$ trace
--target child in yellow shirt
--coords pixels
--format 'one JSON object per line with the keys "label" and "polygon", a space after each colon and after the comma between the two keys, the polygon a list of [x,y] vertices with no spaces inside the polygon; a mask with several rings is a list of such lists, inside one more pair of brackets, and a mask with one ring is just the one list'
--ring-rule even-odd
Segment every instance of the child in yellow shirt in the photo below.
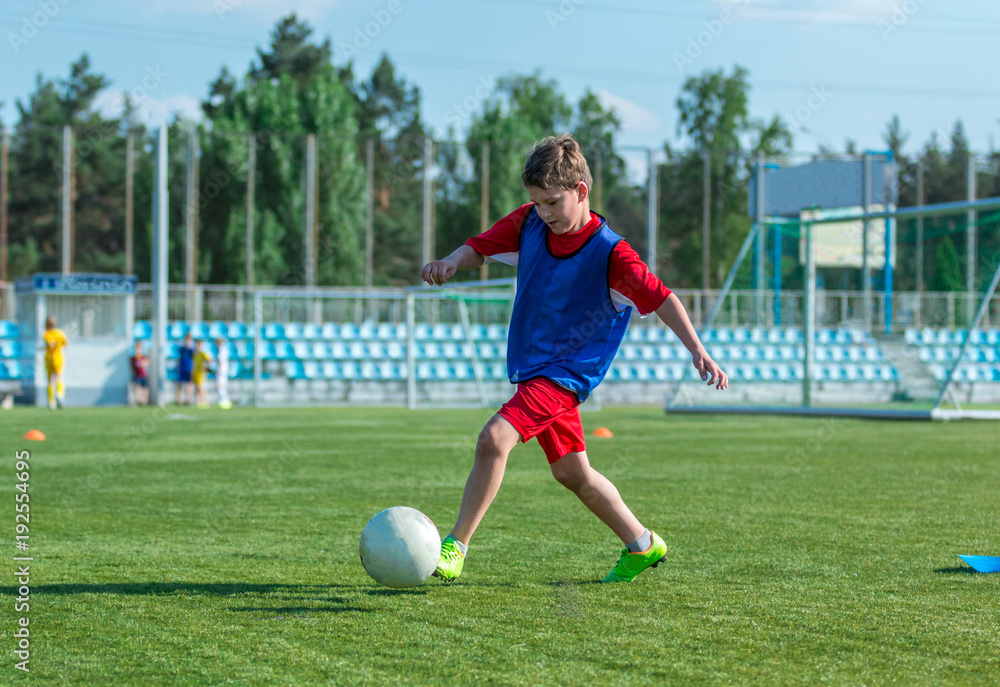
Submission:
{"label": "child in yellow shirt", "polygon": [[203,350],[203,340],[197,340],[195,346],[195,350],[191,380],[195,386],[197,407],[202,408],[208,407],[207,397],[204,385],[206,374],[211,365],[212,357],[211,353]]}
{"label": "child in yellow shirt", "polygon": [[46,320],[44,337],[45,347],[45,356],[46,376],[48,383],[48,404],[50,409],[63,406],[65,398],[65,392],[63,378],[63,369],[64,365],[63,348],[68,344],[68,340],[64,332],[56,327],[56,319],[50,315]]}

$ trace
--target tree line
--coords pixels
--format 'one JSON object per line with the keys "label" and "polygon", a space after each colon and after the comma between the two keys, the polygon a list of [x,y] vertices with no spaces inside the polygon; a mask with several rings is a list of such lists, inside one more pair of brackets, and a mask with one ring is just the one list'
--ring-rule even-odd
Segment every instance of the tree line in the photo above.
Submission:
{"label": "tree line", "polygon": [[[432,132],[421,117],[421,93],[384,54],[369,76],[355,76],[353,63],[335,64],[330,40],[316,41],[311,27],[293,14],[279,21],[247,72],[238,77],[224,68],[208,86],[200,123],[176,116],[169,122],[170,281],[184,282],[187,140],[197,136],[199,181],[193,204],[198,219],[196,281],[215,284],[246,284],[248,159],[254,151],[253,279],[256,284],[303,284],[304,161],[308,133],[317,140],[316,280],[319,285],[359,285],[365,281],[366,153],[369,140],[374,150],[374,242],[372,278],[375,285],[415,284],[421,260],[425,139]],[[72,126],[75,138],[72,167],[75,240],[72,269],[77,272],[121,272],[125,271],[126,133],[134,140],[134,223],[133,270],[142,282],[150,279],[153,181],[153,136],[139,120],[137,103],[127,95],[120,117],[106,117],[94,106],[98,95],[111,84],[83,55],[62,79],[37,77],[34,92],[17,106],[17,120],[9,140],[9,277],[60,269],[60,222],[63,126]],[[485,212],[490,224],[528,200],[519,180],[525,153],[535,139],[567,130],[578,139],[596,175],[594,206],[642,255],[646,255],[648,185],[629,176],[620,146],[621,120],[590,89],[572,103],[554,80],[537,73],[508,75],[481,86],[472,104],[449,111],[447,136],[433,146],[435,255],[441,255],[481,230],[483,206],[482,169],[490,174]],[[687,79],[676,101],[682,149],[664,143],[657,156],[658,274],[673,287],[719,286],[748,231],[748,180],[757,154],[779,159],[792,151],[794,127],[777,115],[762,121],[749,117],[750,77],[740,66],[707,72]],[[933,136],[914,154],[907,153],[908,138],[898,117],[893,117],[882,137],[900,165],[900,206],[917,204],[917,169],[923,169],[925,203],[965,199],[969,145],[960,120],[946,142]],[[922,272],[927,289],[960,290],[965,258],[958,234],[965,229],[951,221],[928,222],[924,235]],[[896,288],[911,289],[916,285],[915,244],[910,227],[900,227]],[[1000,196],[1000,154],[992,151],[979,167],[978,197]],[[710,274],[703,275],[702,202],[706,168],[711,191]],[[994,229],[980,238],[982,250],[1000,252],[1000,233]],[[799,268],[792,252],[780,266],[793,288]],[[822,146],[817,155],[859,152],[848,140],[840,152]],[[509,276],[510,269],[495,264],[489,276]]]}

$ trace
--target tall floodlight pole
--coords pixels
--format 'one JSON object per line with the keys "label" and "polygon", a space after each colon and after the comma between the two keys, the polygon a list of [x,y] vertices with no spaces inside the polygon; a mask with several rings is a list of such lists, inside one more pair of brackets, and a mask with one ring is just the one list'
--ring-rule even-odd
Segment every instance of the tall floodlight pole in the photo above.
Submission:
{"label": "tall floodlight pole", "polygon": [[657,196],[658,188],[658,167],[654,158],[654,151],[651,147],[647,152],[648,174],[648,221],[647,228],[648,234],[647,238],[648,244],[648,267],[655,273],[657,269],[657,214],[658,200]]}
{"label": "tall floodlight pole", "polygon": [[[764,320],[764,292],[766,284],[766,227],[762,222],[766,212],[759,212],[757,221],[762,223],[757,235],[755,249],[755,294],[757,323],[762,324]],[[758,154],[758,204],[763,206],[762,183],[766,168],[766,155],[762,150]]]}
{"label": "tall floodlight pole", "polygon": [[71,236],[72,230],[72,128],[67,124],[63,129],[62,144],[62,181],[61,214],[61,273],[70,274],[72,267],[72,240]]}
{"label": "tall floodlight pole", "polygon": [[[490,158],[490,146],[488,141],[483,141],[481,149],[481,218],[481,222],[480,233],[485,233],[489,228],[489,200],[490,178],[489,168]],[[480,279],[485,281],[488,277],[488,273],[489,267],[488,262],[484,260],[483,264],[480,269]]]}
{"label": "tall floodlight pole", "polygon": [[370,289],[373,285],[374,217],[374,140],[370,138],[366,141],[366,186],[365,249],[365,285]]}
{"label": "tall floodlight pole", "polygon": [[155,405],[162,407],[166,404],[166,367],[165,363],[166,353],[167,298],[168,218],[167,149],[167,125],[162,125],[159,130],[156,145],[155,158],[153,212],[152,280],[153,284],[153,334],[150,385],[151,402]]}
{"label": "tall floodlight pole", "polygon": [[196,127],[192,126],[188,134],[188,140],[186,166],[185,250],[185,280],[188,293],[188,319],[198,319],[197,312],[195,288],[197,281],[197,265],[198,259],[197,236],[198,210],[198,173],[199,141]]}
{"label": "tall floodlight pole", "polygon": [[433,142],[430,136],[426,136],[424,141],[423,182],[423,213],[422,258],[422,264],[426,264],[433,260],[432,233],[432,184],[431,169],[433,161]]}
{"label": "tall floodlight pole", "polygon": [[[916,217],[916,289],[919,294],[915,325],[919,326],[921,321],[924,285],[924,226],[923,215]],[[922,162],[918,162],[917,175],[916,202],[917,206],[923,206],[925,202],[924,193],[924,170]]]}
{"label": "tall floodlight pole", "polygon": [[702,261],[702,291],[707,292],[710,287],[710,246],[711,196],[711,158],[710,151],[706,149],[703,153],[703,194],[702,217],[702,238],[703,242]]}
{"label": "tall floodlight pole", "polygon": [[134,237],[134,133],[130,128],[126,134],[125,197],[125,275],[131,275],[133,271]]}
{"label": "tall floodlight pole", "polygon": [[248,287],[252,287],[254,283],[254,257],[255,249],[254,226],[256,155],[256,136],[252,132],[248,137],[248,158],[246,210],[246,234],[245,245],[246,283]]}
{"label": "tall floodlight pole", "polygon": [[[973,210],[968,210],[967,215],[967,320],[971,323],[975,313],[976,289],[977,233],[976,229],[977,213]],[[968,202],[973,202],[976,198],[976,164],[975,155],[970,151],[968,157],[967,176]]]}
{"label": "tall floodlight pole", "polygon": [[866,331],[871,331],[872,307],[872,288],[869,251],[870,221],[868,217],[871,201],[871,155],[866,151],[863,158],[862,173],[863,224],[862,239],[862,272],[863,294],[864,326]]}
{"label": "tall floodlight pole", "polygon": [[[9,152],[9,141],[7,129],[0,126],[0,282],[6,283],[8,276],[8,248],[9,236],[8,232],[9,174],[8,170]],[[1,309],[0,318],[7,318],[6,301],[0,302]]]}
{"label": "tall floodlight pole", "polygon": [[304,224],[303,229],[304,261],[305,285],[309,287],[315,286],[316,282],[315,238],[316,172],[317,155],[316,150],[316,138],[314,134],[308,134],[306,141],[305,192]]}
{"label": "tall floodlight pole", "polygon": [[813,226],[811,222],[807,222],[802,226],[805,236],[805,256],[806,260],[805,269],[804,353],[803,366],[803,406],[808,408],[812,406],[811,388],[813,369],[815,338],[815,328],[816,270],[813,243]]}

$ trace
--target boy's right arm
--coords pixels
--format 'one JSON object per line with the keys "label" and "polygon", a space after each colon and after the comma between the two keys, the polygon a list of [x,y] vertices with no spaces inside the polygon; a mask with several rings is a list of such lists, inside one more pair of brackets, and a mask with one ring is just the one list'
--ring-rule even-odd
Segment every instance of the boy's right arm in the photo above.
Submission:
{"label": "boy's right arm", "polygon": [[462,245],[451,254],[442,260],[433,261],[424,266],[421,272],[421,279],[425,282],[432,285],[442,285],[454,276],[457,271],[474,269],[481,266],[485,258],[467,245]]}

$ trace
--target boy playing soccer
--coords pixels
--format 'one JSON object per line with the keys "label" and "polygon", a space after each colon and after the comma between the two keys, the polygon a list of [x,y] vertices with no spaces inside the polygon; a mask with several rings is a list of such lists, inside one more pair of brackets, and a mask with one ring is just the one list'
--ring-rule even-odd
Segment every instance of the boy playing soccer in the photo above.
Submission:
{"label": "boy playing soccer", "polygon": [[443,543],[436,575],[449,582],[461,575],[469,541],[499,490],[509,453],[516,444],[537,437],[546,454],[553,476],[582,500],[626,545],[616,566],[602,581],[627,582],[665,558],[667,546],[659,536],[644,527],[627,506],[612,483],[589,465],[578,407],[604,378],[624,336],[633,307],[643,315],[653,312],[674,331],[690,353],[701,378],[721,391],[728,386],[728,377],[705,351],[680,301],[653,275],[631,247],[610,229],[604,219],[589,210],[592,175],[575,139],[565,134],[538,142],[526,161],[522,181],[532,201],[505,217],[482,235],[472,238],[446,258],[426,264],[420,277],[429,284],[443,285],[459,270],[477,269],[487,258],[518,266],[517,288],[508,335],[507,367],[510,380],[518,385],[517,393],[487,422],[478,439],[473,468],[466,484],[457,522]]}
{"label": "boy playing soccer", "polygon": [[63,377],[64,360],[62,350],[68,344],[68,340],[64,332],[56,327],[56,319],[50,316],[46,318],[44,339],[45,345],[45,354],[44,358],[46,369],[46,378],[48,382],[48,404],[50,409],[62,408],[65,398],[65,393]]}
{"label": "boy playing soccer", "polygon": [[195,388],[197,408],[208,408],[207,395],[204,386],[206,376],[211,365],[212,357],[210,353],[203,349],[203,341],[200,339],[195,342],[195,353],[193,358],[192,367],[191,380]]}

